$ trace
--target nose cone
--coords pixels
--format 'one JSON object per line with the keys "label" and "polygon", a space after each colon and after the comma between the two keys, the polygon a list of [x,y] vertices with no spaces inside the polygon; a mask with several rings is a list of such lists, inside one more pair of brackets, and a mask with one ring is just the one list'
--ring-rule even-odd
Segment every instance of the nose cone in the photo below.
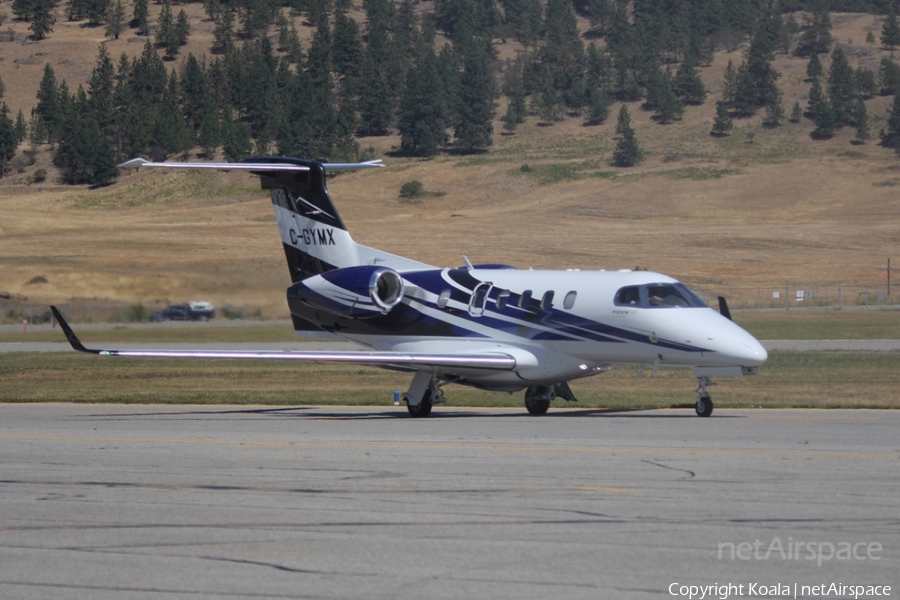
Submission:
{"label": "nose cone", "polygon": [[740,347],[736,346],[737,352],[733,353],[741,366],[760,366],[765,363],[768,357],[767,350],[751,335],[743,330],[740,330],[746,334],[746,339],[742,340],[738,343]]}
{"label": "nose cone", "polygon": [[731,365],[751,367],[763,365],[769,357],[766,349],[749,333],[734,323],[716,314],[722,320],[717,325],[715,335],[713,336],[714,348],[717,354],[717,362],[726,362]]}

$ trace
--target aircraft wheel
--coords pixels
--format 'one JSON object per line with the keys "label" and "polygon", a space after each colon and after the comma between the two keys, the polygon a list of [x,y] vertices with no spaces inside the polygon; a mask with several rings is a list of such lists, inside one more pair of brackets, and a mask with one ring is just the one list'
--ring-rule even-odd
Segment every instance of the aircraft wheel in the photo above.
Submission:
{"label": "aircraft wheel", "polygon": [[529,413],[533,415],[543,415],[548,411],[553,395],[548,389],[542,387],[529,388],[525,395],[525,406]]}
{"label": "aircraft wheel", "polygon": [[695,409],[698,416],[703,417],[708,417],[712,414],[713,410],[713,403],[709,395],[704,395],[699,397],[695,405]]}
{"label": "aircraft wheel", "polygon": [[541,415],[546,414],[550,406],[550,400],[534,400],[530,401],[526,400],[526,408],[530,414],[535,415]]}
{"label": "aircraft wheel", "polygon": [[430,390],[427,390],[424,395],[421,401],[418,405],[411,405],[407,398],[407,405],[409,414],[413,417],[420,418],[428,417],[431,414],[433,405]]}

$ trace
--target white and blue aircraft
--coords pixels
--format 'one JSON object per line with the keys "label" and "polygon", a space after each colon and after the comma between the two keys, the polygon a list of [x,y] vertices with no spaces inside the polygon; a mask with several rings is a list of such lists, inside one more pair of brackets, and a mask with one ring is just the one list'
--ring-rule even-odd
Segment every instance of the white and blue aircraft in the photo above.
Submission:
{"label": "white and blue aircraft", "polygon": [[768,359],[766,349],[750,334],[732,322],[724,297],[719,299],[720,312],[713,311],[689,287],[666,275],[645,271],[524,270],[497,264],[472,265],[467,258],[462,268],[440,268],[355,243],[329,197],[325,175],[331,171],[383,167],[382,161],[336,164],[286,157],[252,158],[239,163],[154,163],[138,158],[120,165],[126,168],[245,170],[259,177],[263,189],[269,190],[291,276],[287,299],[296,333],[305,337],[335,337],[353,341],[372,350],[323,352],[130,350],[90,349],[83,345],[55,307],[53,311],[74,349],[104,356],[297,360],[357,363],[413,373],[412,381],[404,396],[410,416],[428,417],[434,404],[445,403],[441,385],[452,383],[511,393],[525,389],[525,406],[530,414],[545,414],[554,399],[576,400],[567,382],[601,373],[618,365],[691,367],[698,380],[696,414],[709,417],[714,407],[707,389],[712,376],[751,375]]}

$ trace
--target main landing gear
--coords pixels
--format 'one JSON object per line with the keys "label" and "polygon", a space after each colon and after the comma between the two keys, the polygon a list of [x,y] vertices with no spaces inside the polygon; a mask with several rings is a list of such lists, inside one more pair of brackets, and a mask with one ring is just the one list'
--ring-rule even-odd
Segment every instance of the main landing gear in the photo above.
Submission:
{"label": "main landing gear", "polygon": [[698,416],[703,417],[709,417],[713,411],[713,403],[709,394],[707,391],[707,386],[714,385],[709,380],[708,376],[698,376],[697,400],[695,405],[695,409]]}
{"label": "main landing gear", "polygon": [[[433,405],[446,403],[446,399],[443,395],[438,380],[429,373],[423,372],[419,372],[414,379],[409,389],[403,397],[406,401],[409,414],[413,417],[427,417],[431,414]],[[414,401],[418,396],[419,402]]]}
{"label": "main landing gear", "polygon": [[563,398],[568,401],[577,401],[567,383],[561,382],[549,385],[532,386],[528,387],[525,394],[525,406],[529,413],[533,415],[544,415],[548,410],[551,402],[558,396]]}

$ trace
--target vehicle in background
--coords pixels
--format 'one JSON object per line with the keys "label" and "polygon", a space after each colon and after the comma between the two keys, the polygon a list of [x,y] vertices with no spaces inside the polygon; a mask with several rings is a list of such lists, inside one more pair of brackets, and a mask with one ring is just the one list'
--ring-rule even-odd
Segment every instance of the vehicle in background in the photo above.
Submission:
{"label": "vehicle in background", "polygon": [[215,309],[209,302],[201,301],[193,301],[187,303],[172,305],[164,309],[151,313],[150,322],[160,322],[169,320],[176,321],[206,321],[215,317]]}

